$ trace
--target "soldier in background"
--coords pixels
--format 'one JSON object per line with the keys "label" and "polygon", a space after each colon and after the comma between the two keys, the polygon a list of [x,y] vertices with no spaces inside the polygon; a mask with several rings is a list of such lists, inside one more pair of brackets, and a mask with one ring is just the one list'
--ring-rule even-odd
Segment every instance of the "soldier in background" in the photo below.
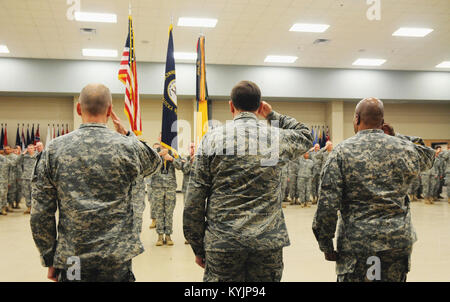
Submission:
{"label": "soldier in background", "polygon": [[6,210],[9,212],[13,212],[13,208],[17,205],[18,199],[18,195],[19,184],[20,178],[19,157],[14,151],[11,147],[7,146],[6,145],[5,150],[6,159],[8,160],[9,164],[8,197],[7,196],[8,201],[8,205]]}
{"label": "soldier in background", "polygon": [[450,150],[448,150],[444,152],[443,157],[444,155],[445,171],[445,179],[447,194],[447,199],[449,204],[450,202]]}
{"label": "soldier in background", "polygon": [[190,154],[186,158],[182,159],[182,163],[183,181],[182,186],[183,200],[185,204],[185,201],[186,193],[193,164],[193,162],[195,158],[195,145],[192,141],[190,144],[190,149],[189,147]]}
{"label": "soldier in background", "polygon": [[24,214],[30,214],[31,208],[31,199],[32,195],[31,188],[31,182],[33,177],[34,171],[35,166],[37,159],[35,152],[35,147],[33,144],[29,144],[24,154],[21,155],[19,160],[22,173],[21,180],[22,194],[25,199],[27,209],[25,210]]}
{"label": "soldier in background", "polygon": [[36,150],[38,154],[42,152],[44,150],[44,146],[42,142],[37,142],[36,145]]}
{"label": "soldier in background", "polygon": [[[336,270],[338,281],[371,281],[375,279],[382,281],[406,281],[413,244],[417,239],[412,225],[409,200],[406,196],[409,183],[422,171],[431,167],[434,160],[434,151],[423,144],[415,144],[405,136],[395,135],[393,128],[384,123],[384,107],[380,100],[373,98],[361,100],[356,107],[353,124],[356,135],[340,143],[330,155],[321,173],[321,183],[318,206],[313,223],[313,231],[326,260],[336,262]],[[378,259],[378,264],[375,268],[375,276],[370,275],[368,270],[373,264],[374,259]],[[335,251],[333,241],[339,214],[339,222],[337,230],[337,251]]]}
{"label": "soldier in background", "polygon": [[[152,191],[153,193],[152,184],[152,177],[148,177],[146,178],[147,188],[148,199],[150,206],[150,213],[151,223],[149,227],[151,229],[157,228],[156,227],[156,211],[155,202],[153,198],[152,200]],[[157,150],[161,148],[161,147],[160,143],[154,143],[152,147],[153,147],[154,150]]]}
{"label": "soldier in background", "polygon": [[[424,184],[424,203],[427,204],[434,204],[434,201],[437,200],[436,196],[439,186],[439,179],[440,169],[439,162],[435,160],[433,166],[422,174],[422,179],[425,179]],[[439,149],[435,151],[435,159],[437,159],[440,153],[440,149]]]}
{"label": "soldier in background", "polygon": [[436,159],[436,163],[439,175],[438,180],[438,188],[435,195],[435,200],[437,200],[443,198],[441,195],[444,184],[446,165],[444,156],[444,152],[442,152],[442,148],[443,147],[439,146],[435,149],[440,150],[439,155]]}
{"label": "soldier in background", "polygon": [[[106,86],[99,84],[91,84],[83,88],[77,106],[77,111],[83,121],[79,129],[51,141],[38,159],[32,183],[33,198],[30,222],[33,238],[41,256],[42,264],[48,268],[48,278],[55,281],[135,281],[132,271],[132,259],[144,251],[143,246],[134,226],[133,199],[130,189],[140,175],[147,176],[159,169],[161,162],[158,154],[144,143],[139,141],[131,131],[126,131],[120,120],[112,110],[112,99],[110,91]],[[117,133],[108,129],[106,125],[111,115]],[[58,224],[55,215],[57,211],[59,215]]]}
{"label": "soldier in background", "polygon": [[321,163],[320,158],[317,158],[316,156],[320,150],[320,145],[316,143],[313,148],[313,149],[310,150],[309,155],[314,164],[313,169],[312,181],[311,186],[312,203],[314,204],[317,203],[319,180],[321,169]]}
{"label": "soldier in background", "polygon": [[313,170],[314,166],[314,162],[309,158],[309,154],[307,151],[304,156],[300,158],[299,163],[299,167],[297,181],[297,188],[299,192],[299,204],[303,207],[309,207],[308,202],[310,202],[311,190]]}
{"label": "soldier in background", "polygon": [[176,203],[176,189],[177,185],[176,180],[175,169],[182,170],[182,163],[181,158],[175,158],[172,152],[162,146],[157,149],[163,163],[160,169],[152,176],[151,183],[152,188],[151,197],[153,204],[156,217],[156,231],[158,235],[156,246],[161,246],[165,244],[169,246],[175,245],[170,235],[173,233],[173,214]]}
{"label": "soldier in background", "polygon": [[134,226],[137,233],[140,234],[142,231],[142,227],[143,213],[145,209],[145,192],[146,184],[143,175],[139,175],[136,179],[135,183],[132,187],[133,204],[134,222],[135,220]]}
{"label": "soldier in background", "polygon": [[[280,199],[282,202],[282,208],[286,208],[285,202],[288,202],[287,198],[288,196],[288,171],[289,161],[286,163],[281,165],[282,166],[280,174],[280,186],[281,190],[280,195]],[[281,164],[281,160],[280,163]]]}
{"label": "soldier in background", "polygon": [[294,205],[298,199],[297,180],[298,173],[299,169],[299,162],[298,164],[299,159],[295,159],[297,160],[292,160],[289,162],[288,169],[288,181],[289,179],[288,186],[288,200],[292,206],[293,205]]}
{"label": "soldier in background", "polygon": [[8,191],[9,171],[9,163],[4,154],[4,150],[2,148],[0,151],[0,214],[3,215],[7,215],[7,195]]}
{"label": "soldier in background", "polygon": [[420,183],[420,175],[416,175],[418,176],[414,177],[409,187],[408,192],[409,197],[411,201],[417,201],[417,197],[419,193]]}
{"label": "soldier in background", "polygon": [[[247,81],[242,81],[235,86],[231,93],[230,110],[233,116],[233,121],[209,131],[205,134],[197,151],[193,170],[188,188],[183,218],[184,233],[192,248],[195,255],[195,262],[205,270],[203,281],[214,282],[253,282],[257,281],[276,282],[281,280],[283,269],[283,247],[290,245],[281,205],[280,173],[287,160],[296,160],[312,146],[312,137],[308,128],[293,118],[274,112],[269,104],[261,101],[261,93],[257,84]],[[273,139],[268,142],[269,147],[258,145],[264,134]],[[258,121],[257,115],[269,121],[272,127]],[[226,148],[230,145],[234,146],[231,155]],[[258,150],[254,154],[251,150]]]}

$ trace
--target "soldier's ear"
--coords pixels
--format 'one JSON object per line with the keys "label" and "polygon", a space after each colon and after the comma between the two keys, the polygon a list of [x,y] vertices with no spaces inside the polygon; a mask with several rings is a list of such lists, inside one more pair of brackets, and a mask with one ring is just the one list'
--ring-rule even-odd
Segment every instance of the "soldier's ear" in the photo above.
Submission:
{"label": "soldier's ear", "polygon": [[76,108],[77,106],[76,110],[77,108],[77,113],[80,117],[81,115],[81,105],[78,101]]}
{"label": "soldier's ear", "polygon": [[234,114],[235,112],[235,108],[232,102],[232,100],[229,101],[230,109],[231,113]]}
{"label": "soldier's ear", "polygon": [[359,114],[356,114],[357,124],[358,125],[360,125],[360,121],[361,122]]}

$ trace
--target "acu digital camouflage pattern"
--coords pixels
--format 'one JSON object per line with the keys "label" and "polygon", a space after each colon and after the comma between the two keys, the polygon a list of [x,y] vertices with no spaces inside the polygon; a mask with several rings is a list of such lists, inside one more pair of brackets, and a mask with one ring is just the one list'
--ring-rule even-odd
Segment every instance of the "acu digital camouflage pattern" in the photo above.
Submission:
{"label": "acu digital camouflage pattern", "polygon": [[353,273],[358,257],[369,255],[374,256],[377,252],[393,250],[401,250],[405,254],[410,255],[413,243],[417,240],[412,224],[409,201],[406,195],[408,187],[413,178],[422,171],[430,168],[434,160],[434,151],[422,144],[414,144],[405,137],[399,135],[395,137],[384,134],[382,130],[363,130],[341,143],[331,152],[322,172],[318,206],[313,223],[313,231],[317,239],[321,251],[330,252],[334,250],[333,243],[337,222],[337,246],[338,258],[336,268],[337,275]]}
{"label": "acu digital camouflage pattern", "polygon": [[439,189],[439,185],[440,179],[439,177],[441,172],[440,160],[439,156],[434,158],[436,159],[435,160],[433,165],[429,170],[425,171],[420,175],[422,175],[422,179],[424,179],[423,188],[424,197],[427,198],[432,198],[436,197]]}
{"label": "acu digital camouflage pattern", "polygon": [[184,159],[183,158],[182,166],[183,178],[182,189],[182,193],[186,193],[188,184],[189,183],[189,179],[191,172],[192,166],[193,168],[193,163],[194,157],[188,156]]}
{"label": "acu digital camouflage pattern", "polygon": [[10,155],[6,155],[6,159],[8,160],[9,164],[9,178],[8,182],[9,186],[7,198],[10,205],[17,201],[20,201],[20,186],[19,181],[21,173],[20,161],[20,157],[13,153],[8,154]]}
{"label": "acu digital camouflage pattern", "polygon": [[450,150],[448,150],[443,154],[445,166],[444,164],[445,170],[445,181],[447,189],[447,196],[450,200]]}
{"label": "acu digital camouflage pattern", "polygon": [[[110,130],[103,124],[82,124],[78,130],[52,140],[44,151],[40,155],[33,180],[33,196],[30,222],[33,236],[44,266],[52,266],[63,269],[67,268],[67,258],[73,256],[80,258],[82,268],[92,268],[104,263],[124,263],[144,251],[134,224],[135,217],[133,203],[132,187],[139,175],[147,176],[156,171],[161,164],[158,154],[139,140],[132,134],[125,136]],[[56,225],[55,211],[59,211],[58,225]]]}
{"label": "acu digital camouflage pattern", "polygon": [[32,156],[29,154],[24,154],[20,156],[20,165],[22,168],[21,184],[22,194],[25,199],[26,205],[27,207],[31,207],[31,183],[36,163],[37,159],[37,153]]}
{"label": "acu digital camouflage pattern", "polygon": [[143,213],[145,209],[145,183],[143,175],[140,175],[136,178],[135,183],[132,187],[133,205],[133,212],[135,216],[134,220],[135,222],[134,227],[136,231],[140,234],[142,230],[142,225]]}
{"label": "acu digital camouflage pattern", "polygon": [[1,155],[0,156],[0,212],[3,207],[7,206],[7,196],[8,190],[9,170],[9,163],[5,156]]}
{"label": "acu digital camouflage pattern", "polygon": [[244,250],[233,252],[207,252],[206,256],[205,271],[203,281],[206,282],[280,282],[284,268],[283,259],[282,248],[272,250],[265,250],[261,251],[253,250]]}
{"label": "acu digital camouflage pattern", "polygon": [[293,200],[298,197],[297,186],[297,177],[299,169],[298,162],[299,159],[297,159],[289,161],[288,168],[288,196]]}
{"label": "acu digital camouflage pattern", "polygon": [[80,272],[81,276],[80,280],[73,280],[74,275],[69,281],[70,274],[74,272],[68,272],[65,270],[58,270],[57,275],[59,282],[135,282],[135,277],[132,271],[132,262],[133,261],[129,260],[123,263],[117,263],[104,261],[94,268],[81,268]]}
{"label": "acu digital camouflage pattern", "polygon": [[313,150],[309,152],[309,156],[312,161],[314,163],[312,172],[313,171],[311,187],[311,194],[313,198],[317,198],[319,183],[321,168],[321,158],[316,156],[319,151],[315,151]]}
{"label": "acu digital camouflage pattern", "polygon": [[313,173],[314,163],[311,159],[306,159],[302,156],[299,160],[298,169],[297,184],[298,196],[300,204],[305,205],[310,200],[312,183],[312,177]]}
{"label": "acu digital camouflage pattern", "polygon": [[367,277],[367,273],[372,264],[367,264],[367,259],[374,255],[357,256],[353,272],[339,275],[337,277],[337,282],[372,282],[376,281],[383,282],[406,282],[407,274],[409,271],[409,255],[404,253],[404,251],[385,251],[374,253],[380,260],[380,280],[374,279],[374,276],[371,276],[371,280]]}
{"label": "acu digital camouflage pattern", "polygon": [[[173,233],[173,214],[176,202],[176,189],[177,185],[176,180],[175,169],[182,170],[182,162],[181,158],[174,158],[172,162],[168,161],[164,162],[165,161],[161,158],[163,162],[162,166],[156,173],[152,175],[151,182],[151,200],[154,213],[156,220],[156,233],[170,235]],[[168,153],[173,156],[171,152]]]}
{"label": "acu digital camouflage pattern", "polygon": [[[279,127],[271,127],[257,121],[257,117],[253,113],[245,112],[236,116],[233,121],[209,131],[204,137],[195,156],[194,166],[188,187],[183,221],[185,237],[197,256],[204,256],[206,252],[232,252],[246,250],[269,250],[278,249],[290,244],[281,205],[280,173],[287,161],[296,159],[305,153],[312,145],[312,137],[308,128],[294,119],[274,112],[268,116],[268,120]],[[266,165],[266,160],[271,156],[264,152],[274,147],[274,141],[267,139],[267,149],[257,143],[260,137],[270,138],[277,137],[277,132],[279,137],[277,157],[273,163]],[[233,144],[227,153],[227,142]],[[250,145],[255,154],[250,155]]]}

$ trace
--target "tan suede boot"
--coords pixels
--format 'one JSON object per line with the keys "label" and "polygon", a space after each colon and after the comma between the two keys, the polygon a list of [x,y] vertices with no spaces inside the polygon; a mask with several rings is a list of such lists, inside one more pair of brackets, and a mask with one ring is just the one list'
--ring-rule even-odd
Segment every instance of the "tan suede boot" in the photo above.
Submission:
{"label": "tan suede boot", "polygon": [[152,220],[151,224],[149,228],[151,229],[156,228],[156,219],[152,219]]}
{"label": "tan suede boot", "polygon": [[158,237],[158,239],[156,243],[156,246],[162,246],[164,243],[164,239],[163,234],[159,234]]}
{"label": "tan suede boot", "polygon": [[165,235],[165,243],[169,246],[173,246],[174,244],[174,243],[171,239],[170,235]]}
{"label": "tan suede boot", "polygon": [[8,215],[6,209],[6,207],[3,207],[1,210],[1,215],[6,215],[4,216]]}

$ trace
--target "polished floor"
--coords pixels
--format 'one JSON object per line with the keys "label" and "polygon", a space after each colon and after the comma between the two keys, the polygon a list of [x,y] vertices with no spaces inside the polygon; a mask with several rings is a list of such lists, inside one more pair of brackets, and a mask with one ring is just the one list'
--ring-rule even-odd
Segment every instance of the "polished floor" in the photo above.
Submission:
{"label": "polished floor", "polygon": [[[426,205],[421,202],[412,202],[412,217],[419,238],[413,250],[411,271],[408,276],[408,281],[450,281],[450,204],[445,200],[441,200],[432,205]],[[146,251],[134,259],[133,268],[137,281],[202,281],[203,270],[194,263],[194,256],[189,246],[184,244],[184,238],[182,232],[182,195],[177,193],[177,203],[174,216],[174,246],[155,247],[156,235],[154,230],[147,229],[150,223],[148,205],[144,214],[144,229],[141,237]],[[292,245],[284,249],[284,263],[285,267],[282,281],[336,281],[334,263],[325,261],[323,255],[319,250],[311,229],[312,220],[316,207],[304,208],[297,206],[288,206],[284,211]],[[31,236],[29,224],[29,215],[23,215],[23,209],[5,216],[0,216],[0,281],[46,281],[46,268],[41,267],[38,253]]]}

